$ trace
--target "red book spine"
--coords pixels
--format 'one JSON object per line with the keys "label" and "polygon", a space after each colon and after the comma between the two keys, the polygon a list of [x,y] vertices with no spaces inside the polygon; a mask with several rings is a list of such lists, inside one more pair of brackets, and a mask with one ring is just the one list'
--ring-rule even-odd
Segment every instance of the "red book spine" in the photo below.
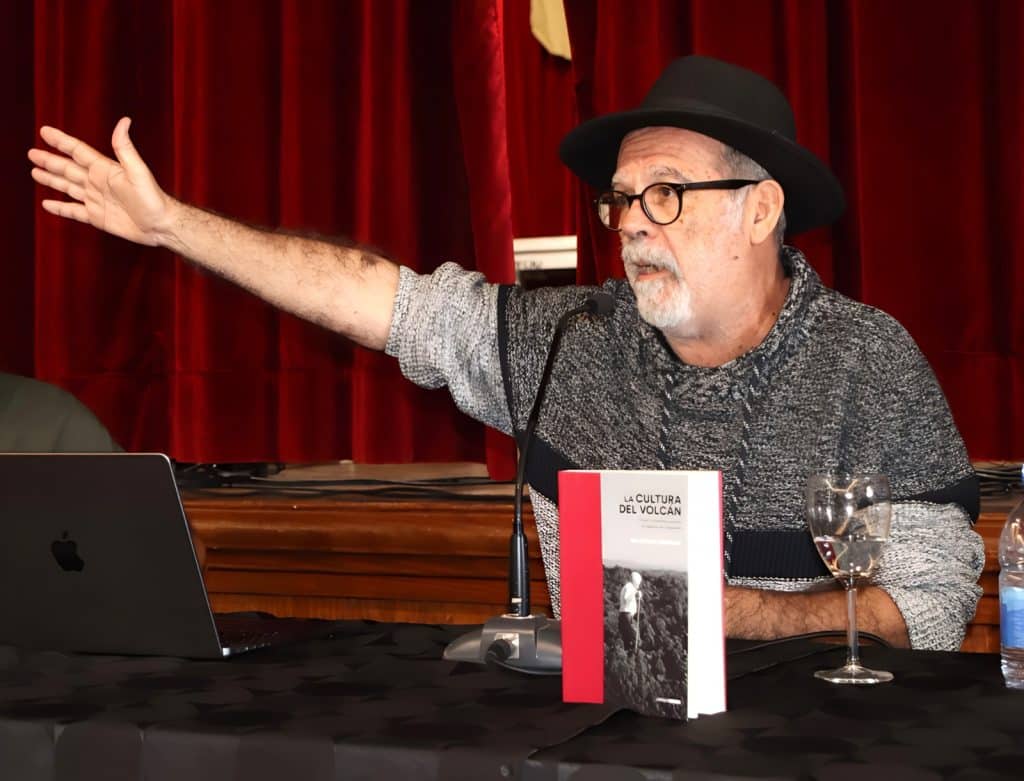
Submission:
{"label": "red book spine", "polygon": [[604,699],[604,636],[601,508],[601,479],[598,473],[562,472],[559,477],[560,514],[561,631],[563,651],[563,700],[574,702],[602,703]]}

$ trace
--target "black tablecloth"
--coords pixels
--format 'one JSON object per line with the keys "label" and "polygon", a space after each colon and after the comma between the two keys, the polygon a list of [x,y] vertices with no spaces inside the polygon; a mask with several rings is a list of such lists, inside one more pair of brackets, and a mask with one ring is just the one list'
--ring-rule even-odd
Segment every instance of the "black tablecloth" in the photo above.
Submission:
{"label": "black tablecloth", "polygon": [[843,648],[790,643],[729,656],[729,712],[683,723],[561,702],[559,678],[539,678],[440,660],[441,648],[458,634],[458,628],[352,622],[341,625],[332,637],[297,646],[255,652],[219,662],[65,654],[0,647],[0,779],[271,779],[492,778],[563,779],[755,777],[846,779],[1024,777],[1024,695],[1003,688],[996,656],[865,649],[865,661],[894,671],[894,683],[864,688],[835,686],[812,679],[813,669],[842,662]]}

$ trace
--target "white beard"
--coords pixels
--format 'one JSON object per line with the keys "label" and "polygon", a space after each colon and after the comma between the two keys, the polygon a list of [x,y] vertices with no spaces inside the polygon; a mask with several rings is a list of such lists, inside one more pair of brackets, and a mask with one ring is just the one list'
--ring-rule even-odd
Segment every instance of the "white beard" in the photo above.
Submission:
{"label": "white beard", "polygon": [[[666,250],[645,245],[630,244],[623,247],[622,257],[628,278],[637,300],[638,311],[642,319],[651,325],[662,330],[675,329],[692,318],[692,291],[680,274],[675,258]],[[671,276],[652,280],[637,281],[643,265],[669,270]]]}

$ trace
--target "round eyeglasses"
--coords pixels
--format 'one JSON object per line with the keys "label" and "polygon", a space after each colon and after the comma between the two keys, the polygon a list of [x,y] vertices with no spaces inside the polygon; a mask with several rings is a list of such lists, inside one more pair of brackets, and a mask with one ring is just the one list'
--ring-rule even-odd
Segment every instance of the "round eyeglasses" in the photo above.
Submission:
{"label": "round eyeglasses", "polygon": [[640,193],[631,195],[617,190],[610,190],[601,194],[594,202],[600,221],[608,228],[615,231],[621,230],[621,224],[635,200],[639,200],[644,213],[651,222],[660,225],[665,225],[675,222],[681,214],[683,192],[690,190],[735,190],[749,185],[758,184],[760,180],[736,179],[725,179],[709,181],[680,183],[674,182],[655,182],[644,188]]}

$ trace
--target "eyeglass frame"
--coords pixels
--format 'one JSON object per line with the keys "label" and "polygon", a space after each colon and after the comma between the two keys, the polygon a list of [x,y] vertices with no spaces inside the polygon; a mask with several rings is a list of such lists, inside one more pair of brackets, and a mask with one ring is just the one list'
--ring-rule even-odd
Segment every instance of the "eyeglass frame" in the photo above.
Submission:
{"label": "eyeglass frame", "polygon": [[[689,190],[736,190],[749,185],[758,184],[764,180],[734,179],[722,179],[697,182],[655,182],[646,186],[639,193],[629,194],[615,189],[603,191],[593,202],[595,210],[602,225],[608,229],[617,232],[621,232],[621,227],[613,228],[602,219],[600,211],[600,200],[610,194],[617,194],[626,199],[626,207],[623,211],[623,216],[630,210],[634,201],[639,200],[644,214],[653,223],[659,225],[668,225],[678,221],[682,211],[683,194]],[[644,196],[651,189],[659,186],[668,187],[676,192],[678,208],[675,216],[671,219],[663,222],[655,219],[648,209]]]}

